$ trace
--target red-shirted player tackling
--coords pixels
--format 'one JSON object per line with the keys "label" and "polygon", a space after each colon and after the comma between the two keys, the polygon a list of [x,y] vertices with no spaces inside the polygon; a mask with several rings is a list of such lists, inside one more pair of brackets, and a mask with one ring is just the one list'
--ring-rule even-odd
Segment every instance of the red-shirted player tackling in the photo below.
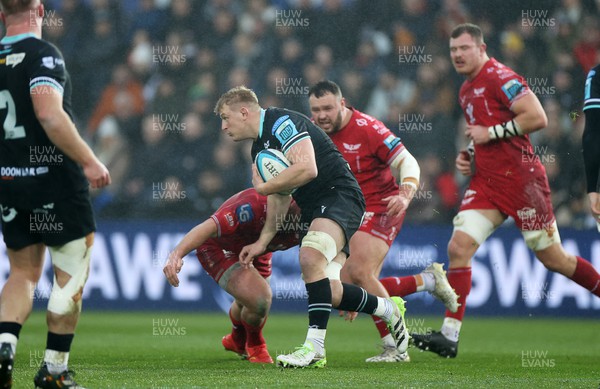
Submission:
{"label": "red-shirted player tackling", "polygon": [[[450,287],[441,264],[432,264],[421,274],[400,278],[394,277],[378,280],[384,258],[400,229],[408,206],[418,186],[420,173],[418,163],[401,142],[383,123],[346,105],[338,85],[331,81],[320,81],[309,90],[309,102],[313,121],[327,133],[347,161],[359,184],[366,200],[366,210],[362,225],[350,240],[350,255],[341,272],[342,281],[357,284],[373,294],[384,297],[393,296],[404,296],[418,291],[427,290],[444,302],[449,309],[456,311],[457,297]],[[388,362],[409,361],[408,354],[398,352],[386,325],[378,317],[373,317],[384,344],[384,351],[379,355],[367,359],[367,362]],[[397,183],[393,171],[399,172],[401,187]]]}
{"label": "red-shirted player tackling", "polygon": [[[256,258],[253,263],[254,267],[247,269],[242,268],[239,263],[239,254],[243,247],[257,240],[265,222],[267,197],[259,195],[254,189],[247,189],[229,198],[211,217],[188,232],[171,253],[164,268],[164,272],[170,284],[176,287],[180,284],[177,275],[183,265],[183,258],[195,248],[200,262],[205,270],[221,287],[235,298],[229,313],[233,326],[232,333],[223,337],[222,343],[225,348],[246,357],[252,363],[273,363],[266,346],[262,331],[271,303],[271,291],[267,279],[271,274],[271,252],[292,247],[299,243],[300,231],[290,229],[280,231],[269,244],[267,253]],[[287,213],[299,215],[299,208],[293,202]]]}
{"label": "red-shirted player tackling", "polygon": [[459,295],[460,309],[455,313],[447,311],[441,331],[426,335],[412,334],[414,342],[419,348],[437,353],[445,357],[453,357],[457,355],[459,333],[465,309],[465,302],[471,287],[471,259],[477,249],[498,226],[508,217],[512,217],[522,233],[527,245],[547,269],[561,273],[600,297],[600,275],[588,261],[565,252],[561,244],[551,203],[549,187],[544,168],[533,151],[528,134],[546,126],[547,120],[545,113],[535,94],[531,92],[523,78],[507,67],[487,56],[480,27],[470,24],[456,26],[451,35],[450,44],[451,59],[457,72],[467,77],[460,91],[459,99],[467,122],[466,136],[472,140],[474,152],[461,151],[456,161],[457,168],[463,175],[471,175],[471,155],[475,156],[475,172],[463,199],[460,210],[454,220],[454,232],[448,246],[449,265],[448,279]]}

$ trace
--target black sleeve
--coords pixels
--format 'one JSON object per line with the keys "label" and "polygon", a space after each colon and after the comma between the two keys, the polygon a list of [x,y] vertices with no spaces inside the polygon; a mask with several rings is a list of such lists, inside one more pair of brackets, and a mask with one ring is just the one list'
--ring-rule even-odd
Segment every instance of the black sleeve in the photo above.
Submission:
{"label": "black sleeve", "polygon": [[585,126],[582,140],[584,164],[587,181],[587,192],[600,192],[600,108],[594,108],[585,110]]}
{"label": "black sleeve", "polygon": [[587,184],[587,193],[600,192],[600,73],[600,64],[589,71],[586,80],[584,96],[584,105],[583,110],[585,114],[585,126],[582,139],[583,147],[583,154]]}
{"label": "black sleeve", "polygon": [[35,57],[29,63],[28,70],[30,82],[29,86],[30,90],[35,87],[40,86],[50,86],[63,95],[67,77],[66,73],[64,60],[59,50],[54,46],[44,41],[44,46],[37,52]]}

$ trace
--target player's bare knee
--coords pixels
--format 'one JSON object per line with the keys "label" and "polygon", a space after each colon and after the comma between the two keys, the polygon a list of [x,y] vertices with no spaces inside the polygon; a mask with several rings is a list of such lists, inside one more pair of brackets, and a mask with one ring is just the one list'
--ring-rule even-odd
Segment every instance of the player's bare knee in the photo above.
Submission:
{"label": "player's bare knee", "polygon": [[466,266],[471,256],[471,252],[474,250],[470,247],[466,247],[465,242],[460,242],[454,239],[451,239],[448,245],[448,252],[449,262],[452,267],[459,267]]}
{"label": "player's bare knee", "polygon": [[373,278],[374,278],[372,274],[368,272],[359,271],[362,269],[360,269],[354,268],[350,273],[351,282],[361,287],[365,285]]}
{"label": "player's bare knee", "polygon": [[262,317],[266,317],[270,309],[271,303],[271,299],[269,298],[259,297],[256,302],[254,311],[258,316]]}

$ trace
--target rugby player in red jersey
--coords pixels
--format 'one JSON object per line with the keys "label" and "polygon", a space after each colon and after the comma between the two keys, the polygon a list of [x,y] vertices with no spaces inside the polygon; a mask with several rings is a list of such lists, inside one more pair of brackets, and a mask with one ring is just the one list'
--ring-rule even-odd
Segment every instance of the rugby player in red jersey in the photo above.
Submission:
{"label": "rugby player in red jersey", "polygon": [[[222,343],[226,350],[235,352],[253,363],[273,363],[262,334],[262,329],[266,321],[271,304],[271,290],[267,280],[271,274],[271,251],[283,250],[299,244],[300,231],[279,229],[277,234],[268,247],[268,252],[254,259],[252,268],[243,269],[239,262],[239,254],[243,247],[257,240],[265,222],[268,197],[260,195],[253,189],[246,189],[230,198],[209,218],[186,234],[170,254],[163,270],[170,284],[176,288],[180,283],[177,276],[183,265],[183,258],[194,249],[199,260],[204,269],[221,287],[235,298],[230,309],[229,314],[232,324],[232,333],[223,337]],[[287,213],[299,215],[299,209],[293,202]]]}
{"label": "rugby player in red jersey", "polygon": [[[475,152],[461,151],[456,160],[456,167],[464,175],[472,177],[459,211],[454,220],[454,231],[448,246],[449,264],[448,280],[459,296],[460,307],[456,313],[447,312],[440,332],[412,335],[416,347],[434,352],[444,357],[454,358],[457,354],[459,334],[465,310],[465,302],[471,288],[471,259],[477,249],[506,218],[512,217],[521,231],[527,245],[547,269],[564,275],[600,297],[600,275],[589,262],[582,258],[566,253],[562,246],[552,207],[549,186],[544,167],[534,152],[528,134],[547,126],[547,118],[541,104],[522,77],[493,58],[488,57],[481,29],[474,24],[461,24],[452,31],[450,42],[450,53],[455,70],[467,78],[460,89],[459,98],[467,123],[465,134],[473,143]],[[475,171],[470,170],[474,158]]]}
{"label": "rugby player in red jersey", "polygon": [[[441,264],[434,263],[421,273],[413,276],[378,279],[385,257],[400,229],[408,206],[418,187],[420,170],[417,162],[399,139],[382,122],[347,105],[338,85],[326,79],[312,86],[309,91],[309,103],[313,120],[331,139],[348,163],[360,186],[366,201],[366,214],[360,227],[350,240],[350,255],[341,272],[342,281],[357,284],[373,294],[384,297],[403,296],[420,291],[428,291],[444,302],[448,309],[457,311],[457,297],[448,283]],[[409,360],[408,353],[399,353],[385,323],[377,317],[373,317],[383,342],[383,353],[365,360],[369,362],[396,362]],[[400,187],[394,176],[400,176]]]}

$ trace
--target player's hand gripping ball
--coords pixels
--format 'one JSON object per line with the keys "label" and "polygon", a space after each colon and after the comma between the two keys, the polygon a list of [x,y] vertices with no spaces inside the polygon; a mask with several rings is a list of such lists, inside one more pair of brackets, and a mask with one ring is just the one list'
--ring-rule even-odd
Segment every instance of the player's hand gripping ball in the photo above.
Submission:
{"label": "player's hand gripping ball", "polygon": [[[272,149],[263,149],[256,156],[255,163],[258,173],[262,179],[266,182],[273,178],[278,176],[282,171],[288,168],[291,164],[284,154],[278,150]],[[284,193],[278,193],[284,195],[288,195],[294,192],[294,190]]]}

